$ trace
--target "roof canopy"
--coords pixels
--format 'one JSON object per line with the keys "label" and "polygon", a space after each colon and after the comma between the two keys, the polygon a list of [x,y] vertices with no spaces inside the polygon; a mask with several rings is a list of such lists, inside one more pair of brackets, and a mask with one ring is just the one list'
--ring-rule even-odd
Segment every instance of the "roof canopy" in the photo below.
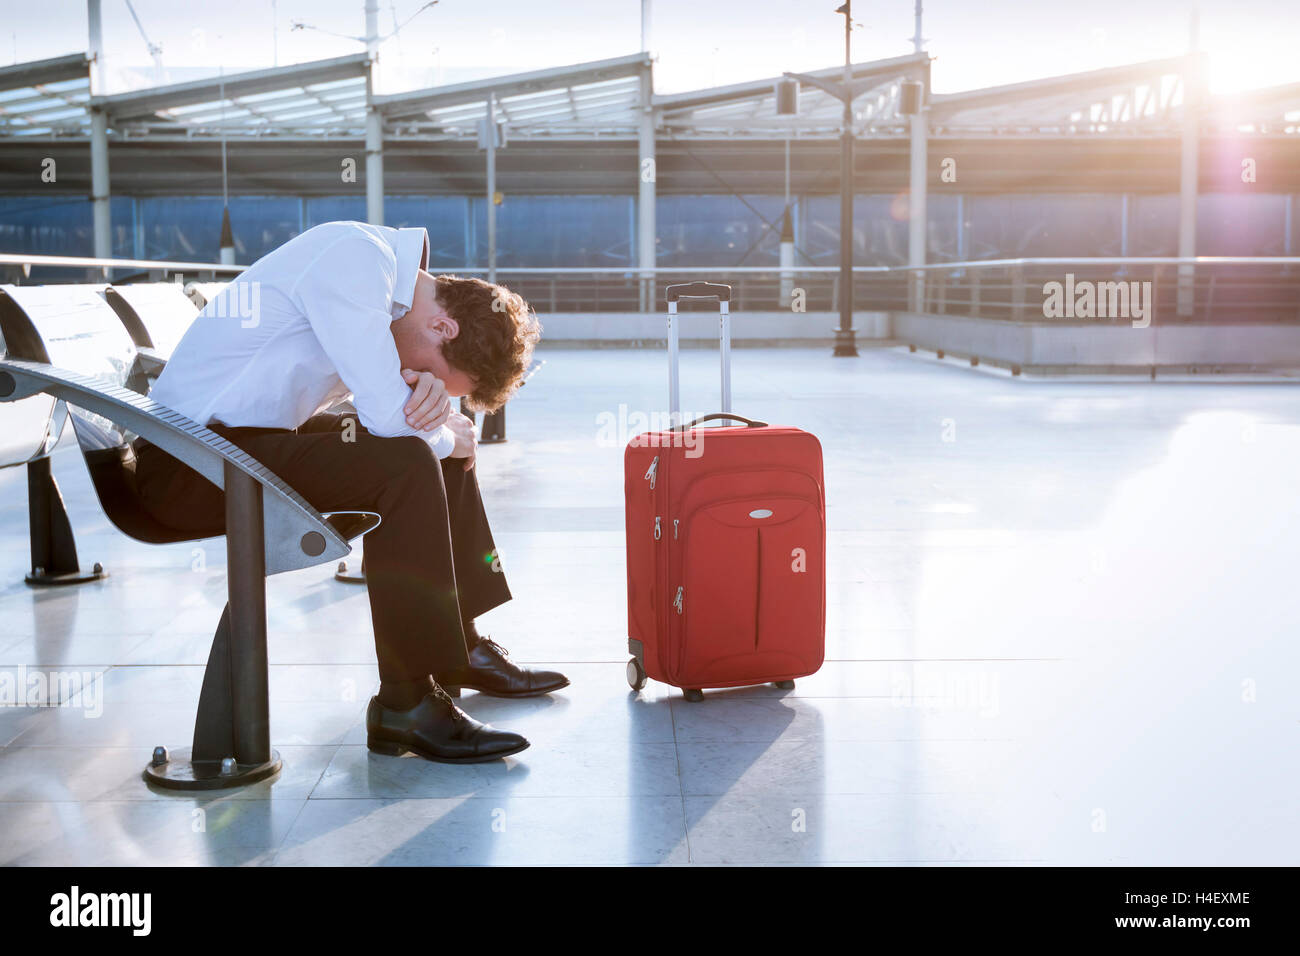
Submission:
{"label": "roof canopy", "polygon": [[90,97],[90,60],[82,53],[0,68],[0,136],[49,135],[57,130],[88,135],[89,123],[87,104]]}
{"label": "roof canopy", "polygon": [[[654,97],[654,107],[661,115],[663,125],[678,135],[753,135],[765,137],[795,135],[841,135],[843,102],[815,85],[801,82],[798,95],[798,114],[786,116],[776,114],[776,85],[786,77],[774,77],[735,85]],[[849,77],[858,93],[853,102],[855,131],[859,135],[902,132],[904,118],[897,112],[900,84],[906,80],[928,81],[930,55],[922,54],[856,64],[849,68]],[[844,78],[845,67],[834,67],[805,75],[837,83]]]}
{"label": "roof canopy", "polygon": [[[672,138],[830,138],[840,135],[842,104],[810,80],[840,81],[846,68],[832,67],[807,74],[799,89],[797,116],[778,116],[775,103],[776,77],[676,94],[653,95],[651,57],[637,54],[390,95],[367,97],[371,61],[361,54],[103,96],[91,96],[89,58],[78,54],[0,68],[0,137],[89,137],[89,111],[103,111],[114,138],[173,140],[218,137],[354,139],[364,135],[368,106],[381,116],[387,135],[429,140],[474,138],[493,98],[497,121],[506,125],[512,138],[579,141],[603,137],[636,137],[645,109],[651,110],[656,128]],[[1205,56],[1198,54],[929,97],[928,111],[931,133],[946,136],[1030,135],[1075,136],[1178,134],[1187,83],[1203,83]],[[918,54],[851,65],[849,72],[858,92],[852,108],[856,136],[903,136],[906,118],[898,113],[900,84],[911,79],[928,83],[930,55]],[[1241,94],[1200,98],[1200,114],[1206,131],[1300,135],[1300,82]]]}

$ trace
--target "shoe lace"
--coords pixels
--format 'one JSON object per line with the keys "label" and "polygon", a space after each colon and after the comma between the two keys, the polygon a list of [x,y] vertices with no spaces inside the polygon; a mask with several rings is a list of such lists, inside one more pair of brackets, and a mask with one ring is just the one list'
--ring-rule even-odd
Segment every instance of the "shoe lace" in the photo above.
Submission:
{"label": "shoe lace", "polygon": [[510,654],[508,650],[487,636],[480,637],[479,644],[486,645],[490,648],[503,659],[510,659]]}
{"label": "shoe lace", "polygon": [[449,707],[454,720],[460,720],[464,717],[464,713],[460,709],[453,698],[444,690],[440,684],[433,682],[433,688],[431,692],[434,697],[446,703]]}

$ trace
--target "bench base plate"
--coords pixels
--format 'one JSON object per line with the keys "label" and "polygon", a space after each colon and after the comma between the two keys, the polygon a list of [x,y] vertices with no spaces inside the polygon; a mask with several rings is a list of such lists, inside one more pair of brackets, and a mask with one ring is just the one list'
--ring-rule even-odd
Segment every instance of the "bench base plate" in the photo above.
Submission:
{"label": "bench base plate", "polygon": [[363,565],[359,566],[359,570],[354,570],[348,565],[347,561],[340,561],[335,574],[335,580],[343,583],[364,585],[366,581]]}
{"label": "bench base plate", "polygon": [[100,564],[96,563],[90,571],[82,571],[54,573],[29,571],[25,576],[25,582],[29,585],[35,587],[53,587],[79,584],[103,579],[108,576],[108,572],[104,570]]}
{"label": "bench base plate", "polygon": [[212,760],[192,761],[190,748],[171,752],[168,760],[160,764],[149,764],[142,775],[147,783],[164,789],[179,790],[209,790],[224,789],[248,785],[273,776],[282,769],[282,762],[278,751],[272,750],[270,760],[263,763],[250,764],[238,763],[231,774],[221,774],[221,761]]}

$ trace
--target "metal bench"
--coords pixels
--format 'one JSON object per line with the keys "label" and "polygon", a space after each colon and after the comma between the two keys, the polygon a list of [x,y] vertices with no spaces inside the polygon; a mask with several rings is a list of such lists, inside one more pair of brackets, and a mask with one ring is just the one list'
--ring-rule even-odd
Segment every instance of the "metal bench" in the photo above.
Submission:
{"label": "metal bench", "polygon": [[[148,390],[147,356],[138,355],[121,321],[103,300],[104,285],[24,286],[0,285],[0,357],[43,362],[83,374],[106,375],[139,391]],[[31,560],[27,583],[34,586],[67,585],[96,580],[105,573],[98,563],[86,571],[80,567],[75,540],[59,488],[52,475],[49,458],[63,434],[68,418],[65,404],[48,395],[38,395],[22,402],[3,406],[1,422],[9,439],[0,466],[24,464],[27,469]]]}
{"label": "metal bench", "polygon": [[[0,325],[9,329],[7,340],[0,339],[0,357],[48,362],[75,372],[112,375],[129,362],[133,368],[125,384],[144,395],[165,364],[176,344],[197,315],[197,310],[174,282],[115,287],[103,284],[40,286],[0,286]],[[79,567],[75,540],[58,487],[51,473],[49,457],[59,441],[68,417],[64,405],[49,396],[42,395],[0,408],[0,428],[6,437],[0,450],[0,467],[24,463],[27,468],[32,565],[25,581],[35,586],[76,584],[96,580],[106,574],[100,563],[85,571]]]}
{"label": "metal bench", "polygon": [[103,297],[123,323],[139,351],[155,358],[160,365],[171,357],[175,347],[198,315],[199,309],[178,282],[158,282],[109,285],[103,291]]}
{"label": "metal bench", "polygon": [[202,309],[229,285],[229,280],[223,281],[208,281],[186,282],[185,287],[185,292],[197,308]]}
{"label": "metal bench", "polygon": [[[159,746],[144,773],[146,780],[169,789],[213,789],[248,784],[278,773],[282,761],[270,745],[266,628],[265,576],[337,560],[351,552],[348,541],[378,526],[380,517],[367,511],[321,515],[276,476],[227,440],[126,386],[139,370],[133,343],[111,355],[82,341],[102,358],[103,374],[96,376],[67,370],[44,361],[0,358],[0,403],[9,408],[45,394],[66,407],[99,500],[111,522],[126,535],[149,544],[197,540],[196,535],[161,525],[143,507],[135,491],[132,440],[137,434],[191,467],[225,492],[228,601],[216,630],[202,686],[191,749],[171,753]],[[0,326],[6,345],[19,351],[44,348],[29,338],[40,323],[21,310],[0,307]],[[51,345],[75,334],[48,339]],[[5,289],[13,306],[13,288]]]}

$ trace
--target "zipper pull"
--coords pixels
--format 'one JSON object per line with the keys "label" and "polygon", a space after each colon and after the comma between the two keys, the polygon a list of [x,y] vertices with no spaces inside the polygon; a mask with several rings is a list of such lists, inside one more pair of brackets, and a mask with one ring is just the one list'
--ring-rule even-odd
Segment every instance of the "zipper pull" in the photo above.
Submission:
{"label": "zipper pull", "polygon": [[657,464],[660,457],[656,455],[653,459],[651,464],[644,477],[644,478],[650,482],[649,488],[654,489],[655,485]]}
{"label": "zipper pull", "polygon": [[674,529],[673,538],[676,539],[678,538],[678,529],[679,519],[674,519],[673,521]]}
{"label": "zipper pull", "polygon": [[654,529],[653,536],[655,540],[659,540],[661,536],[660,516],[655,516]]}
{"label": "zipper pull", "polygon": [[683,613],[683,594],[684,586],[680,586],[677,590],[673,605],[676,609],[679,615]]}

